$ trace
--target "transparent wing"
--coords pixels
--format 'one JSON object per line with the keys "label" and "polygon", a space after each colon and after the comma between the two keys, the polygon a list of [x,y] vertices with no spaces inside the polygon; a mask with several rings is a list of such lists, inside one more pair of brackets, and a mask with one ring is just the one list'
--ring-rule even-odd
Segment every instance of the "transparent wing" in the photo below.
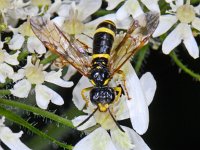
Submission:
{"label": "transparent wing", "polygon": [[52,22],[51,22],[49,18],[45,17],[32,17],[30,20],[31,25],[32,29],[35,34],[50,51],[57,54],[63,59],[69,63],[79,71],[82,75],[87,76],[89,75],[90,68],[91,66],[91,59],[88,54],[86,49],[81,42],[77,40],[71,36],[67,34],[65,34]]}
{"label": "transparent wing", "polygon": [[148,12],[148,13],[140,15],[139,17],[133,20],[133,22],[129,28],[119,44],[114,47],[111,51],[111,56],[110,60],[109,65],[111,76],[111,78],[114,74],[116,72],[122,67],[124,63],[128,60],[141,48],[146,44],[149,38],[156,28],[158,24],[159,20],[159,14],[156,12]]}

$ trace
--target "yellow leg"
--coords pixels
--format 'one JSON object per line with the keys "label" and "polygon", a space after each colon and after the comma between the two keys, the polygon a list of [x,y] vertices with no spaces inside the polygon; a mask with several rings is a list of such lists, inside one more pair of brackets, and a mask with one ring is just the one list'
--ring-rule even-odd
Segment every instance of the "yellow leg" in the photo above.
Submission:
{"label": "yellow leg", "polygon": [[88,107],[89,99],[85,96],[85,92],[87,92],[91,90],[92,88],[93,87],[89,87],[84,89],[81,91],[81,94],[83,99],[86,103],[86,107]]}
{"label": "yellow leg", "polygon": [[120,97],[122,92],[122,88],[120,87],[115,87],[114,89],[117,93],[118,91],[118,93],[114,101],[117,102],[118,101]]}
{"label": "yellow leg", "polygon": [[121,75],[123,82],[126,94],[129,100],[131,99],[129,96],[128,91],[126,85],[126,76],[122,70],[118,70],[117,73]]}

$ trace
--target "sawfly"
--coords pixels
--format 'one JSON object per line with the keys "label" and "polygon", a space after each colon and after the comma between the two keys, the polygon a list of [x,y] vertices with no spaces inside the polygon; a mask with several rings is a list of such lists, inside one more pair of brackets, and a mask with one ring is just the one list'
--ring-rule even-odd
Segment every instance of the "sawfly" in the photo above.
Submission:
{"label": "sawfly", "polygon": [[[114,22],[110,20],[106,20],[100,23],[97,27],[93,37],[93,51],[91,55],[88,53],[87,46],[82,42],[75,38],[71,39],[71,35],[65,33],[54,23],[48,18],[42,17],[32,17],[30,20],[31,26],[34,33],[51,52],[59,55],[62,60],[70,64],[80,72],[84,76],[85,76],[89,79],[93,86],[86,88],[81,91],[82,98],[86,103],[86,107],[90,101],[97,106],[93,112],[85,121],[78,125],[79,126],[86,122],[98,109],[101,112],[105,112],[109,111],[111,115],[115,122],[116,122],[112,114],[109,109],[109,105],[116,101],[118,101],[122,93],[122,88],[117,86],[118,87],[110,87],[109,82],[115,74],[121,74],[124,79],[124,87],[126,87],[125,76],[123,72],[120,68],[139,50],[147,43],[149,38],[156,28],[158,24],[159,20],[159,14],[156,12],[149,12],[144,14],[133,20],[129,28],[124,35],[120,42],[115,46],[112,45],[116,37],[116,26]],[[85,97],[85,92],[89,92],[89,98]]]}

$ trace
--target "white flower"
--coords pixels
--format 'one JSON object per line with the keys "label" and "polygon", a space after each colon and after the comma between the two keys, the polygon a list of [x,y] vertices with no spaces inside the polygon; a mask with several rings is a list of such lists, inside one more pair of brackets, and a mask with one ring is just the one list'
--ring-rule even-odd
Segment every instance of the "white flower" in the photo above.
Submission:
{"label": "white flower", "polygon": [[[21,131],[18,133],[13,133],[10,128],[9,128],[4,125],[5,117],[2,117],[0,120],[0,141],[1,141],[8,147],[12,150],[30,150],[30,148],[28,148],[25,144],[21,142],[20,137],[22,136],[23,132]],[[0,148],[1,150],[1,146]]]}
{"label": "white flower", "polygon": [[27,61],[27,65],[23,68],[25,69],[20,69],[16,74],[12,76],[14,81],[20,80],[14,85],[13,89],[10,90],[13,95],[22,98],[27,98],[33,84],[35,86],[36,102],[39,107],[43,109],[47,108],[50,101],[56,105],[60,105],[64,104],[64,102],[61,96],[51,89],[44,85],[42,85],[45,81],[48,82],[56,84],[62,87],[70,87],[74,84],[72,82],[68,82],[63,80],[60,78],[62,70],[61,68],[58,72],[54,71],[48,72],[43,71],[43,65],[39,64],[39,61],[37,61],[34,66],[31,62],[31,56],[28,56]]}
{"label": "white flower", "polygon": [[21,48],[25,40],[25,38],[20,34],[14,34],[11,40],[10,41],[9,45],[8,45],[11,50],[17,50]]}
{"label": "white flower", "polygon": [[[17,58],[19,54],[18,50],[15,54],[11,55],[4,50],[2,50],[3,44],[4,43],[0,41],[1,44],[0,45],[1,45],[0,50],[0,83],[4,83],[7,77],[11,77],[14,73],[13,69],[10,65],[14,65],[18,65],[19,63],[17,59]],[[7,64],[11,64],[9,65]]]}
{"label": "white flower", "polygon": [[[149,119],[148,106],[151,102],[154,96],[156,88],[156,83],[153,77],[150,73],[147,73],[142,76],[140,80],[138,78],[131,64],[129,62],[124,65],[122,69],[126,75],[126,79],[128,94],[131,99],[129,101],[126,96],[121,96],[120,100],[109,105],[109,109],[113,111],[111,111],[116,120],[122,120],[130,118],[133,127],[137,133],[141,134],[145,133],[148,127]],[[90,149],[106,149],[113,147],[113,149],[135,149],[133,150],[142,149],[149,149],[140,136],[136,134],[133,130],[125,127],[122,127],[125,133],[121,132],[116,125],[116,124],[108,111],[106,112],[100,112],[97,110],[94,115],[85,123],[78,128],[78,130],[84,130],[95,125],[97,122],[102,127],[97,129],[80,141],[75,147],[75,149],[79,149],[86,146],[91,145]],[[76,106],[79,110],[83,109],[85,105],[85,101],[82,98],[80,93],[82,89],[92,86],[86,77],[82,77],[79,82],[74,89],[73,94],[73,101]],[[87,115],[78,117],[73,120],[73,124],[76,126],[82,122],[93,112],[96,107],[90,102],[88,108],[83,111],[89,114]],[[118,77],[114,77],[112,81],[110,82],[110,86],[113,87],[117,86],[121,82]],[[106,131],[106,130],[110,130],[111,134],[111,139]],[[102,137],[106,139],[103,141],[97,137]],[[101,133],[101,136],[97,135]],[[124,138],[119,138],[124,136]]]}
{"label": "white flower", "polygon": [[[138,0],[126,0],[122,6],[117,10],[116,15],[117,19],[120,21],[124,20],[124,19],[129,17],[130,15],[134,18],[138,17],[139,15],[143,13],[143,11]],[[141,1],[149,10],[153,11],[160,12],[159,6],[158,4],[158,0],[141,0]],[[109,10],[114,8],[122,1],[124,0],[118,0],[113,3],[113,0],[106,0],[108,1],[108,5],[107,9]]]}
{"label": "white flower", "polygon": [[150,150],[150,149],[139,135],[133,130],[127,127],[123,126],[122,127],[125,132],[123,132],[116,128],[110,131],[111,137],[108,133],[104,128],[98,128],[91,133],[80,141],[74,146],[74,150],[81,150],[83,149],[88,150],[92,150],[96,149],[101,150]]}
{"label": "white flower", "polygon": [[41,54],[45,54],[46,53],[46,49],[42,43],[38,38],[31,36],[28,38],[27,45],[27,47],[29,51],[29,52],[34,53]]}
{"label": "white flower", "polygon": [[[84,149],[91,150],[95,149],[110,150],[110,149],[115,150],[128,150],[132,149],[137,150],[143,149],[141,150],[149,150],[149,148],[140,136],[133,130],[127,127],[123,126],[120,127],[126,132],[122,132],[116,125],[116,124],[109,113],[108,112],[104,113],[100,112],[97,111],[94,115],[94,117],[91,117],[86,123],[79,127],[78,126],[78,130],[84,130],[93,126],[97,123],[98,123],[102,126],[93,131],[88,135],[76,144],[74,148],[75,150]],[[117,120],[120,116],[122,120],[123,116],[126,119],[125,114],[127,114],[126,109],[127,108],[124,97],[123,97],[119,103],[118,105],[113,106],[114,111],[112,113],[116,118]],[[89,116],[80,116],[71,121],[76,126],[86,119]],[[106,130],[110,131],[111,136],[110,136]]]}
{"label": "white flower", "polygon": [[1,4],[0,9],[1,12],[4,20],[4,23],[9,25],[14,26],[17,24],[19,19],[25,20],[29,16],[37,15],[39,10],[39,8],[35,6],[31,5],[30,6],[31,2],[29,1],[25,1],[25,2],[22,0],[2,0],[4,1],[0,1]]}
{"label": "white flower", "polygon": [[196,15],[199,10],[200,12],[200,8],[190,5],[190,1],[187,0],[186,4],[184,4],[183,0],[179,0],[175,1],[175,5],[172,1],[170,1],[171,11],[170,9],[171,14],[166,15],[162,15],[160,18],[160,22],[157,28],[153,34],[153,38],[161,35],[166,32],[174,25],[178,22],[179,22],[175,29],[167,36],[163,43],[162,47],[163,53],[168,54],[183,41],[184,44],[190,55],[194,58],[198,58],[199,56],[199,51],[198,46],[194,37],[192,33],[191,27],[195,28],[196,30],[200,31],[200,19]]}
{"label": "white flower", "polygon": [[[57,12],[59,16],[59,18],[64,18],[62,19],[55,18],[54,20],[58,25],[62,25],[63,27],[63,29],[66,33],[74,35],[82,33],[84,29],[84,21],[87,21],[88,17],[99,9],[101,5],[102,1],[100,0],[92,1],[94,0],[80,0],[80,1],[76,6],[75,2],[73,2],[70,4],[65,4],[63,1],[63,3],[60,7]],[[63,21],[65,20],[65,22]],[[63,23],[64,22],[64,25]]]}
{"label": "white flower", "polygon": [[46,53],[46,49],[42,42],[37,38],[35,36],[31,28],[29,19],[17,28],[8,27],[10,28],[10,29],[14,34],[14,35],[11,41],[10,40],[9,48],[12,49],[19,49],[21,48],[23,43],[24,43],[25,38],[24,37],[28,36],[27,43],[27,48],[30,53],[44,54]]}
{"label": "white flower", "polygon": [[13,0],[12,7],[13,5],[12,9],[9,9],[6,16],[8,17],[9,23],[12,23],[12,21],[18,21],[16,20],[21,19],[23,20],[27,19],[28,16],[34,16],[38,14],[39,12],[39,8],[36,6],[31,5],[31,1],[27,1],[25,2],[21,0],[15,0],[14,2]]}

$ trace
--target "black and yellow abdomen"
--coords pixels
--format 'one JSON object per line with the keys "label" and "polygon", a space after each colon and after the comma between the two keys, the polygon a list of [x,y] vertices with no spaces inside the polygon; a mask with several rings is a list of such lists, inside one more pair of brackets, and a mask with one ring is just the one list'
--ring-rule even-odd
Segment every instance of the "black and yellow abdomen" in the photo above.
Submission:
{"label": "black and yellow abdomen", "polygon": [[113,42],[115,37],[116,28],[115,24],[111,21],[109,20],[105,20],[97,26],[95,34],[93,40],[93,59],[98,58],[102,58],[108,59],[110,55],[110,51],[112,47]]}
{"label": "black and yellow abdomen", "polygon": [[113,22],[109,20],[105,20],[97,26],[94,36],[93,41],[93,45],[92,64],[92,68],[90,73],[90,77],[89,77],[91,82],[94,86],[101,87],[107,86],[108,83],[110,79],[110,73],[108,67],[108,61],[110,57],[110,53],[113,43],[115,37],[116,27],[114,23]]}

